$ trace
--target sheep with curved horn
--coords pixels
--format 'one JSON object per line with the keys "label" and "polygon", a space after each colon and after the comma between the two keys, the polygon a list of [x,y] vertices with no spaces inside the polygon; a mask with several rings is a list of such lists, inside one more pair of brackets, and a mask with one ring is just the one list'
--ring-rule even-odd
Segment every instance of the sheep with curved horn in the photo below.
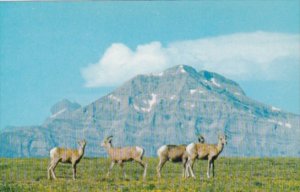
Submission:
{"label": "sheep with curved horn", "polygon": [[211,170],[214,178],[214,162],[222,151],[224,147],[225,144],[227,143],[225,135],[219,135],[218,140],[218,144],[211,144],[193,143],[189,144],[186,149],[188,157],[187,167],[186,165],[187,172],[190,171],[191,175],[195,180],[195,176],[193,170],[193,165],[196,159],[207,160],[208,160],[207,177],[210,178],[210,172]]}
{"label": "sheep with curved horn", "polygon": [[[188,177],[189,176],[189,172],[186,171],[186,165],[188,158],[186,151],[186,145],[163,145],[157,150],[157,154],[159,159],[159,163],[157,167],[157,175],[160,179],[161,175],[161,171],[164,165],[167,161],[170,161],[174,163],[181,162],[183,167],[183,170],[182,177],[186,177],[186,173]],[[202,135],[198,135],[198,142],[200,143],[204,143],[205,141],[204,137]]]}
{"label": "sheep with curved horn", "polygon": [[86,145],[86,141],[84,140],[78,142],[79,146],[79,148],[77,149],[69,149],[56,147],[50,150],[50,164],[48,168],[48,179],[52,179],[51,178],[50,172],[52,175],[53,179],[57,179],[56,178],[54,171],[59,162],[63,163],[67,163],[72,164],[73,172],[73,178],[75,181],[76,177],[76,167],[77,165],[80,161],[84,154],[85,147]]}
{"label": "sheep with curved horn", "polygon": [[102,144],[100,145],[107,149],[106,150],[111,160],[111,164],[108,172],[107,175],[108,178],[112,169],[117,162],[122,169],[124,178],[126,178],[126,174],[123,165],[124,167],[124,162],[132,161],[136,161],[137,162],[144,168],[143,179],[145,179],[146,178],[147,164],[142,160],[145,152],[143,148],[138,146],[126,147],[113,147],[112,142],[112,140],[113,136],[108,136],[110,137],[105,138]]}

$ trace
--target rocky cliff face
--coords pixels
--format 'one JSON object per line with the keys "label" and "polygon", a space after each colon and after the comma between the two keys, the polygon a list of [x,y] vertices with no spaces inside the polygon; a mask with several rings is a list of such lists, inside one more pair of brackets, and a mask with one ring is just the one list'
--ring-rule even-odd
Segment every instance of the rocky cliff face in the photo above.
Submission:
{"label": "rocky cliff face", "polygon": [[218,133],[225,133],[228,137],[228,143],[224,150],[223,155],[232,156],[300,156],[300,116],[284,112],[277,108],[260,103],[248,98],[238,84],[218,74],[206,71],[199,72],[188,66],[176,66],[160,73],[136,76],[111,93],[95,101],[89,105],[82,107],[76,104],[64,101],[67,105],[58,104],[52,112],[51,116],[41,126],[2,131],[0,135],[1,146],[0,151],[0,156],[14,157],[25,156],[48,156],[48,151],[55,146],[62,146],[75,147],[78,139],[84,138],[88,141],[86,152],[88,156],[101,156],[105,154],[105,150],[99,146],[105,136],[114,135],[113,142],[115,146],[138,145],[145,148],[147,156],[155,156],[157,148],[164,144],[186,144],[196,141],[196,135],[200,133],[204,135],[208,143],[216,143]]}

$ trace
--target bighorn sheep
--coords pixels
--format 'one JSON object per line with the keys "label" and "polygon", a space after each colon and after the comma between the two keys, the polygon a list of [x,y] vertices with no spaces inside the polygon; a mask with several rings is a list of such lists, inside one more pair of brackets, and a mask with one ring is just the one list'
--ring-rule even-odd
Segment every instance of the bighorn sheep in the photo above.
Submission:
{"label": "bighorn sheep", "polygon": [[107,177],[109,177],[111,171],[116,162],[117,163],[118,163],[122,169],[124,178],[126,178],[126,174],[123,165],[124,167],[123,163],[129,161],[135,161],[139,163],[144,169],[143,178],[144,179],[146,178],[147,164],[144,162],[142,160],[144,153],[145,152],[143,148],[138,146],[130,147],[116,148],[112,146],[112,136],[110,136],[106,138],[101,145],[101,146],[105,147],[109,156],[111,160],[111,164],[109,170],[107,174]]}
{"label": "bighorn sheep", "polygon": [[[182,162],[183,170],[182,176],[185,177],[188,172],[186,172],[186,165],[188,158],[186,151],[186,145],[163,145],[158,149],[157,154],[159,159],[159,163],[157,167],[157,174],[160,179],[161,175],[161,171],[164,165],[168,160],[175,163],[178,162]],[[204,137],[201,135],[199,135],[198,138],[198,142],[200,143],[204,143]]]}
{"label": "bighorn sheep", "polygon": [[86,145],[86,141],[84,140],[78,142],[79,146],[79,148],[77,149],[70,149],[60,148],[56,147],[50,150],[50,163],[48,169],[48,179],[51,179],[50,175],[50,171],[51,173],[53,178],[56,179],[56,177],[54,171],[56,167],[59,162],[72,164],[73,172],[73,178],[75,181],[76,177],[76,167],[77,165],[80,161],[84,154],[85,147]]}
{"label": "bighorn sheep", "polygon": [[190,171],[191,175],[195,180],[195,176],[193,170],[193,165],[195,161],[195,159],[208,160],[207,177],[210,178],[210,172],[211,170],[214,178],[214,162],[222,151],[224,147],[224,143],[225,145],[227,143],[225,135],[219,135],[218,140],[218,144],[209,144],[193,143],[189,144],[186,148],[186,149],[188,157],[187,167],[186,165],[187,172]]}

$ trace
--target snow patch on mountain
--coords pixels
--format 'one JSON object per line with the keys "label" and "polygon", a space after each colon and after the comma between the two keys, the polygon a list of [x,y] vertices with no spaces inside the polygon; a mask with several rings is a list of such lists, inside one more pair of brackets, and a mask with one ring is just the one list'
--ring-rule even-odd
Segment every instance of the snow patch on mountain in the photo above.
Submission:
{"label": "snow patch on mountain", "polygon": [[201,94],[206,92],[202,90],[198,88],[199,89],[190,89],[190,94],[192,95],[196,93],[200,93]]}
{"label": "snow patch on mountain", "polygon": [[156,105],[157,99],[157,95],[153,93],[151,94],[152,98],[152,99],[148,101],[149,105],[148,111],[149,109],[150,111],[155,103]]}
{"label": "snow patch on mountain", "polygon": [[118,102],[122,101],[120,99],[120,98],[117,97],[112,94],[111,93],[108,97],[109,99],[114,100]]}
{"label": "snow patch on mountain", "polygon": [[292,127],[290,123],[288,122],[282,123],[284,122],[272,119],[268,119],[268,122],[276,124],[280,126],[284,126],[288,128],[291,128]]}
{"label": "snow patch on mountain", "polygon": [[137,111],[141,111],[141,109],[135,104],[133,104],[134,109]]}
{"label": "snow patch on mountain", "polygon": [[149,75],[161,77],[164,75],[164,72],[160,72],[158,73],[152,73]]}
{"label": "snow patch on mountain", "polygon": [[212,78],[210,81],[211,81],[215,86],[220,87],[222,86],[218,83],[217,82],[215,79],[216,78]]}
{"label": "snow patch on mountain", "polygon": [[135,110],[140,111],[146,112],[150,112],[155,104],[156,104],[157,100],[157,95],[153,93],[151,95],[151,100],[143,101],[143,102],[148,104],[149,106],[148,108],[142,107],[140,107],[135,104],[133,105]]}
{"label": "snow patch on mountain", "polygon": [[183,65],[180,65],[179,68],[179,72],[182,73],[186,73],[186,72]]}
{"label": "snow patch on mountain", "polygon": [[169,97],[171,98],[169,99],[174,100],[176,97],[176,95],[173,95]]}
{"label": "snow patch on mountain", "polygon": [[68,109],[65,108],[63,109],[62,109],[54,114],[50,116],[50,118],[54,118],[63,113]]}
{"label": "snow patch on mountain", "polygon": [[268,122],[280,125],[281,126],[284,124],[280,121],[277,121],[273,119],[268,119]]}
{"label": "snow patch on mountain", "polygon": [[277,112],[282,110],[276,107],[272,106],[271,109],[271,110]]}
{"label": "snow patch on mountain", "polygon": [[195,89],[191,89],[190,92],[190,94],[194,94],[197,90]]}
{"label": "snow patch on mountain", "polygon": [[289,128],[293,128],[292,127],[290,123],[285,123],[285,127]]}

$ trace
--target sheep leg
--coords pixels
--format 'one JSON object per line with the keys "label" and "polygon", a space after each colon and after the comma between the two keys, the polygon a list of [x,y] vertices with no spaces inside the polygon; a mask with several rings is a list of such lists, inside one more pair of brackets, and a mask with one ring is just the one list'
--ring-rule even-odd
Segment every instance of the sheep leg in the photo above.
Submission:
{"label": "sheep leg", "polygon": [[190,177],[189,171],[189,167],[188,162],[185,167],[185,174],[184,178],[186,179],[186,178]]}
{"label": "sheep leg", "polygon": [[121,161],[118,162],[118,163],[120,166],[122,170],[124,178],[126,179],[127,176],[126,175],[123,162]]}
{"label": "sheep leg", "polygon": [[147,178],[146,177],[147,169],[147,164],[140,159],[136,159],[136,160],[144,169],[143,175],[143,179]]}
{"label": "sheep leg", "polygon": [[184,175],[185,173],[184,178],[186,178],[190,177],[189,166],[189,160],[190,159],[186,158],[183,160],[185,172],[184,171]]}
{"label": "sheep leg", "polygon": [[[196,160],[196,159],[195,157],[190,165],[190,169],[194,170],[194,164]],[[188,175],[189,177],[189,173],[188,171]]]}
{"label": "sheep leg", "polygon": [[195,175],[193,171],[193,167],[195,160],[196,159],[192,158],[189,160],[188,168],[190,171],[192,178],[196,179]]}
{"label": "sheep leg", "polygon": [[51,170],[50,168],[53,179],[57,179],[54,171],[55,171],[56,166],[58,165],[59,159],[55,160],[52,162]]}
{"label": "sheep leg", "polygon": [[72,164],[73,172],[73,180],[77,179],[76,178],[76,164]]}
{"label": "sheep leg", "polygon": [[108,172],[106,176],[109,177],[111,171],[115,164],[115,163],[116,162],[112,161]]}
{"label": "sheep leg", "polygon": [[184,178],[186,179],[186,178],[190,177],[190,173],[189,169],[190,167],[190,163],[189,165],[190,161],[188,160],[187,159],[185,166],[185,174]]}
{"label": "sheep leg", "polygon": [[51,161],[48,167],[48,178],[50,181],[51,177],[51,168],[52,164]]}
{"label": "sheep leg", "polygon": [[161,171],[163,167],[167,160],[165,159],[160,159],[159,163],[157,167],[157,174],[158,178],[161,178]]}
{"label": "sheep leg", "polygon": [[207,173],[207,177],[210,178],[210,172],[212,161],[210,158],[208,161]]}
{"label": "sheep leg", "polygon": [[211,164],[212,177],[214,177],[215,173],[214,175],[214,170],[215,166],[214,165],[214,161],[212,161]]}
{"label": "sheep leg", "polygon": [[187,163],[183,162],[183,167],[182,178],[186,178],[186,164]]}
{"label": "sheep leg", "polygon": [[182,160],[183,168],[182,178],[187,178],[189,176],[189,172],[187,170],[188,163],[188,159],[187,158],[183,158]]}

